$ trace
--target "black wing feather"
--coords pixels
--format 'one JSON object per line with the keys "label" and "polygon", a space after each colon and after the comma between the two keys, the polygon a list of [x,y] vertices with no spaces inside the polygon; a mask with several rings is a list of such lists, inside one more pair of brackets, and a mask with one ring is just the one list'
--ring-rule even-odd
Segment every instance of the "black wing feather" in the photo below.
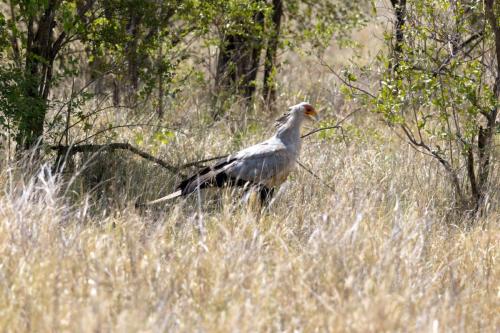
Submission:
{"label": "black wing feather", "polygon": [[202,189],[208,187],[221,187],[229,185],[234,186],[243,186],[246,182],[240,179],[235,179],[229,176],[224,172],[223,168],[236,160],[237,159],[228,159],[220,162],[212,166],[207,167],[201,170],[192,176],[184,180],[175,188],[182,191],[181,195],[185,196],[193,192],[198,189]]}

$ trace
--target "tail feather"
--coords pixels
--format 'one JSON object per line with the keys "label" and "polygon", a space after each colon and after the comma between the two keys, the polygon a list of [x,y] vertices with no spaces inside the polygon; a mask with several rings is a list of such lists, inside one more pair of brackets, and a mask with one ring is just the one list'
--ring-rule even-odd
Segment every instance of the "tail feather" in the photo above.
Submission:
{"label": "tail feather", "polygon": [[177,190],[177,191],[170,194],[161,198],[154,200],[146,202],[147,203],[140,204],[140,206],[146,206],[155,204],[173,199],[178,197],[182,195],[182,191],[181,190]]}
{"label": "tail feather", "polygon": [[168,195],[158,199],[141,204],[141,206],[153,205],[179,197],[189,195],[197,190],[212,186],[217,187],[222,187],[226,185],[239,186],[244,186],[247,182],[240,179],[235,179],[229,176],[225,171],[226,171],[225,167],[234,161],[234,159],[226,160],[213,166],[204,168],[194,175],[184,180],[176,187],[176,191]]}

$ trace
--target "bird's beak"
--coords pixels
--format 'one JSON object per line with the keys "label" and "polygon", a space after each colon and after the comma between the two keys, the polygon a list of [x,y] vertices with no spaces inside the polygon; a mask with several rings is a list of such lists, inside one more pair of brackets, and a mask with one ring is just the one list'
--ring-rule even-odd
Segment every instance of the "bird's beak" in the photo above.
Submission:
{"label": "bird's beak", "polygon": [[316,111],[316,110],[312,109],[314,110],[307,111],[306,114],[311,120],[316,122],[320,120],[319,115]]}

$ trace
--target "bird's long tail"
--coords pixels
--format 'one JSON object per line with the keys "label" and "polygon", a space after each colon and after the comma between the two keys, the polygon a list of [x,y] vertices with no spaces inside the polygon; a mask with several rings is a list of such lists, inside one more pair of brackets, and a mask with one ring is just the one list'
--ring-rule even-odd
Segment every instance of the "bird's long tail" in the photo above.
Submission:
{"label": "bird's long tail", "polygon": [[145,203],[139,204],[142,206],[147,206],[159,203],[173,199],[178,197],[182,195],[182,190],[178,190],[178,191],[172,193],[168,195],[161,198],[155,200],[149,201]]}
{"label": "bird's long tail", "polygon": [[[234,181],[226,175],[223,168],[234,160],[225,160],[211,167],[207,167],[201,170],[196,174],[182,181],[177,187],[175,192],[161,198],[143,203],[136,203],[137,207],[152,205],[170,200],[182,196],[186,196],[195,191],[210,186],[223,187],[226,183]],[[239,185],[240,181],[236,181],[234,185]]]}

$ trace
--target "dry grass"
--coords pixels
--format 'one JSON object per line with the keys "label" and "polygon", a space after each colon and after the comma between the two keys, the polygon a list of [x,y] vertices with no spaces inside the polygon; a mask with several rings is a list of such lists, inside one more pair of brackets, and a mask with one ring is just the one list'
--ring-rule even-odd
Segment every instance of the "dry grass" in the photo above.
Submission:
{"label": "dry grass", "polygon": [[[199,209],[195,198],[155,212],[135,212],[130,198],[116,199],[113,211],[104,212],[86,195],[80,194],[72,204],[62,194],[67,185],[44,172],[33,177],[15,175],[18,170],[4,170],[1,175],[2,191],[0,198],[0,331],[131,331],[353,331],[357,332],[416,331],[494,332],[500,330],[499,307],[500,272],[498,268],[499,215],[498,194],[493,193],[490,215],[469,228],[446,217],[447,185],[438,165],[395,141],[376,139],[390,134],[369,128],[352,138],[348,144],[331,140],[310,140],[305,146],[302,160],[337,188],[335,193],[317,183],[302,171],[296,173],[268,213],[261,214],[223,198],[219,203],[204,203]],[[146,174],[136,182],[154,183]]]}

